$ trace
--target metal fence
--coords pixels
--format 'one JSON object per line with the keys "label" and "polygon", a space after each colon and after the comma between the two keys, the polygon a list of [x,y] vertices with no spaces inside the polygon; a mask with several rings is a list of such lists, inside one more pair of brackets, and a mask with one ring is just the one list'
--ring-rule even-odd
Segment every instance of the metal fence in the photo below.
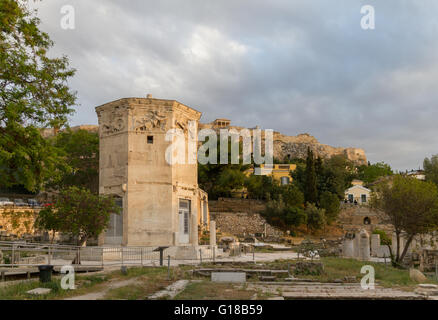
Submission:
{"label": "metal fence", "polygon": [[225,252],[215,246],[159,247],[160,246],[148,247],[100,247],[96,246],[84,247],[65,245],[37,243],[0,241],[0,249],[2,257],[0,256],[0,268],[19,267],[35,267],[39,265],[49,264],[55,266],[61,266],[80,263],[81,266],[99,266],[104,267],[108,266],[129,265],[158,265],[170,259],[175,263],[192,263],[214,262],[219,259],[233,257],[240,257],[243,255],[249,255],[254,256],[254,247],[243,245],[234,246]]}

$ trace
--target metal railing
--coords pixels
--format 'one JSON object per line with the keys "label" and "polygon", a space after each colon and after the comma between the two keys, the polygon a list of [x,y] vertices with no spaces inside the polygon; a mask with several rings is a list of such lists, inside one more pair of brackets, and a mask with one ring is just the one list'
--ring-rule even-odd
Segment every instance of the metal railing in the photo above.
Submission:
{"label": "metal railing", "polygon": [[46,264],[57,266],[76,264],[83,266],[100,266],[102,267],[124,265],[153,265],[162,264],[170,255],[172,262],[185,263],[197,263],[214,262],[219,259],[226,257],[240,257],[243,255],[249,255],[254,256],[254,248],[251,246],[239,245],[235,246],[224,253],[222,249],[209,246],[163,247],[161,256],[159,246],[139,247],[122,247],[98,246],[82,247],[70,245],[49,244],[41,243],[18,242],[0,241],[0,249],[3,257],[0,263],[0,268],[33,267]]}

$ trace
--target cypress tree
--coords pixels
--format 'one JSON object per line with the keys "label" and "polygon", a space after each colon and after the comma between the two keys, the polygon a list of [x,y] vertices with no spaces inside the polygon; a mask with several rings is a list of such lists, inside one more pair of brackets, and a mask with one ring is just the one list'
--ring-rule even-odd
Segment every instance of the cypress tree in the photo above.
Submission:
{"label": "cypress tree", "polygon": [[306,167],[305,176],[306,180],[305,193],[305,198],[306,202],[311,203],[317,203],[317,197],[318,199],[317,190],[316,172],[315,167],[315,160],[313,155],[313,151],[311,151],[309,146],[308,150],[306,162]]}

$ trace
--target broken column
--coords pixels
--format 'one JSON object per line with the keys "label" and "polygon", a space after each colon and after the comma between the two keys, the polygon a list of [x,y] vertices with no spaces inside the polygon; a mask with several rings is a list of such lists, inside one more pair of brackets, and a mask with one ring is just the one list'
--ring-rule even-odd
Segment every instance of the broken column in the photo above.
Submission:
{"label": "broken column", "polygon": [[379,234],[372,234],[371,237],[371,255],[374,256],[378,256],[378,255],[380,248],[381,243],[380,236]]}
{"label": "broken column", "polygon": [[362,229],[359,234],[359,259],[362,260],[366,261],[370,260],[370,241],[368,233],[366,230]]}
{"label": "broken column", "polygon": [[346,257],[350,258],[354,257],[354,239],[349,238],[345,238],[343,244],[343,256]]}
{"label": "broken column", "polygon": [[360,234],[359,232],[355,232],[353,242],[353,254],[355,258],[359,258],[360,253],[359,252],[360,243],[359,242]]}
{"label": "broken column", "polygon": [[216,246],[216,222],[214,221],[210,221],[210,246]]}

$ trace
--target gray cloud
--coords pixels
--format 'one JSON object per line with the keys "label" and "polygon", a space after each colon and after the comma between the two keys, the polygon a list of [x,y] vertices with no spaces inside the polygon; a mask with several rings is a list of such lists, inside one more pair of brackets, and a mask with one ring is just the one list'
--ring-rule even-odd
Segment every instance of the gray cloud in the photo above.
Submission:
{"label": "gray cloud", "polygon": [[[43,28],[56,43],[53,55],[67,54],[78,71],[70,86],[78,91],[79,105],[71,124],[97,123],[94,106],[123,97],[152,95],[162,98],[176,99],[204,113],[203,122],[219,117],[229,117],[234,124],[251,127],[257,125],[292,135],[308,131],[326,145],[364,147],[371,162],[384,161],[401,170],[420,167],[424,157],[438,152],[437,121],[438,115],[436,82],[438,71],[436,34],[438,25],[435,15],[438,5],[434,0],[353,1],[349,0],[282,1],[242,0],[238,1],[174,0],[155,1],[87,0],[43,0],[38,6]],[[376,12],[376,30],[366,32],[360,28],[360,7],[366,4],[374,5]],[[76,30],[64,30],[60,28],[61,7],[66,4],[73,5],[76,11]]]}

